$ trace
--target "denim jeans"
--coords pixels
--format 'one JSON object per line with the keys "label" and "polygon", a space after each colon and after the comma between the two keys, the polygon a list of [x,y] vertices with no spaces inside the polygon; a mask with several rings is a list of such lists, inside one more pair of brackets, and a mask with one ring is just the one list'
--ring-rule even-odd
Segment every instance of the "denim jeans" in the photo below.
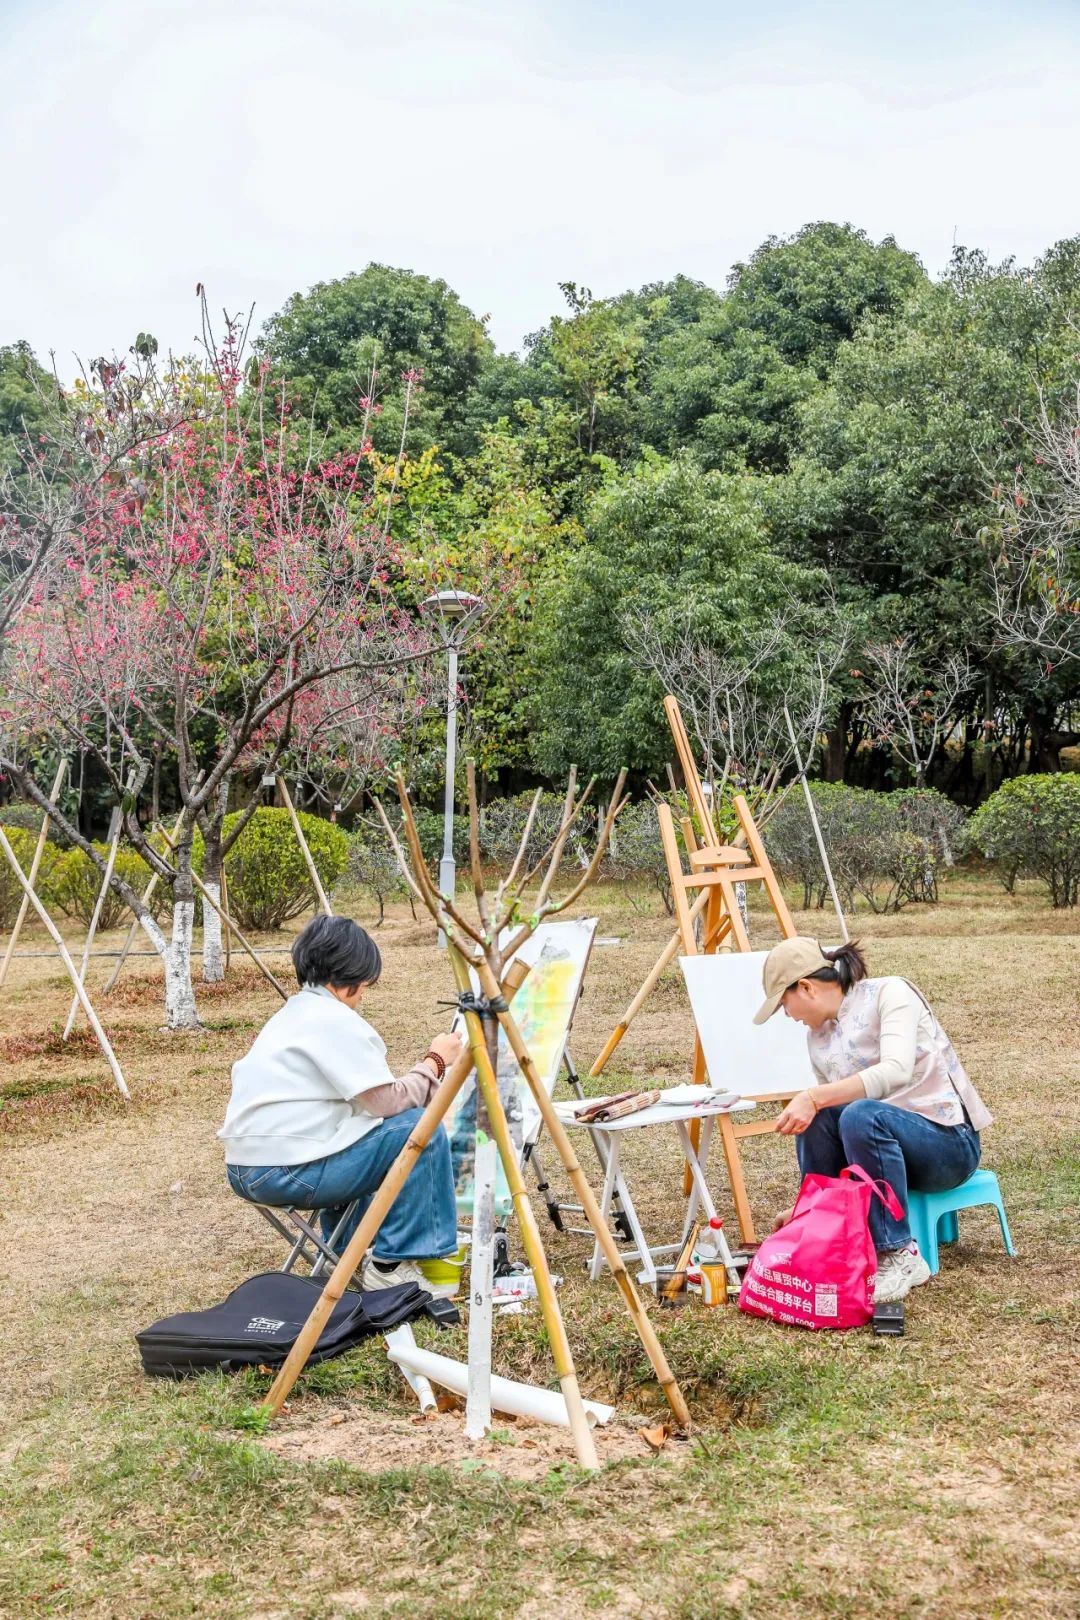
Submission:
{"label": "denim jeans", "polygon": [[[275,1167],[227,1165],[229,1184],[238,1195],[250,1201],[275,1206],[294,1205],[319,1212],[322,1235],[327,1240],[350,1202],[360,1200],[352,1219],[339,1236],[339,1251],[349,1241],[374,1195],[423,1111],[418,1107],[388,1117],[353,1144],[328,1157],[299,1165]],[[441,1124],[418,1158],[376,1234],[373,1246],[374,1258],[383,1261],[430,1259],[454,1252],[457,1247],[456,1205],[448,1139]]]}
{"label": "denim jeans", "polygon": [[837,1176],[845,1166],[858,1166],[873,1178],[888,1182],[905,1212],[900,1220],[893,1219],[877,1197],[870,1198],[869,1227],[876,1250],[903,1248],[912,1239],[907,1217],[908,1189],[930,1192],[947,1190],[962,1184],[978,1166],[981,1151],[979,1135],[967,1120],[956,1126],[939,1125],[914,1112],[877,1099],[862,1098],[845,1105],[820,1109],[808,1129],[795,1139],[800,1172]]}

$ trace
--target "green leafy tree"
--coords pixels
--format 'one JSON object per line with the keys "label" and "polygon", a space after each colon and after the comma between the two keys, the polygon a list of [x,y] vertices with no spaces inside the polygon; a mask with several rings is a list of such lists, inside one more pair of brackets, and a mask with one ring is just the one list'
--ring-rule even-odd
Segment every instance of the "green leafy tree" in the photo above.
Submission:
{"label": "green leafy tree", "polygon": [[384,456],[397,453],[403,426],[399,382],[403,372],[420,372],[423,388],[410,413],[406,447],[415,454],[432,445],[460,453],[474,447],[474,428],[466,402],[495,357],[483,320],[477,318],[443,280],[372,263],[364,271],[315,285],[309,292],[296,294],[268,321],[262,341],[278,372],[285,377],[298,408],[330,432],[331,443],[355,428],[365,398],[376,398],[379,413],[371,422],[372,441]]}
{"label": "green leafy tree", "polygon": [[709,467],[733,468],[742,465],[774,471],[785,469],[799,442],[798,407],[817,391],[866,313],[891,315],[926,277],[917,259],[888,238],[877,244],[850,226],[823,223],[806,226],[792,238],[769,238],[746,263],[733,268],[726,297],[699,301],[689,321],[679,325],[661,345],[652,379],[651,435],[653,442],[670,450],[690,445]]}
{"label": "green leafy tree", "polygon": [[771,532],[785,553],[827,569],[839,597],[864,604],[874,621],[873,641],[907,637],[926,665],[939,663],[943,651],[970,660],[974,674],[968,719],[992,729],[1001,725],[1003,707],[1026,726],[1033,764],[1044,759],[1061,710],[1076,692],[1068,673],[1051,672],[1032,652],[1000,645],[991,621],[991,577],[984,537],[995,477],[1008,476],[1028,450],[1023,422],[1033,414],[1040,388],[1054,390],[1075,376],[1075,325],[1080,309],[1080,259],[1075,244],[1061,244],[1028,272],[990,265],[979,255],[959,251],[944,281],[916,286],[898,314],[865,317],[852,339],[839,348],[828,380],[799,410],[800,447],[787,476],[761,481]]}
{"label": "green leafy tree", "polygon": [[52,376],[39,365],[29,344],[23,340],[0,348],[0,472],[16,468],[21,462],[21,449],[28,435],[32,438],[48,420],[52,402],[56,397],[56,383]]}
{"label": "green leafy tree", "polygon": [[657,679],[643,659],[630,652],[624,627],[636,613],[675,620],[707,645],[718,642],[733,653],[754,642],[761,626],[778,607],[819,593],[820,579],[771,550],[750,479],[703,471],[690,454],[667,461],[651,451],[628,473],[613,473],[587,510],[584,544],[567,558],[564,569],[538,607],[534,751],[539,768],[556,775],[574,761],[612,775],[622,763],[639,772],[658,772],[670,752]]}

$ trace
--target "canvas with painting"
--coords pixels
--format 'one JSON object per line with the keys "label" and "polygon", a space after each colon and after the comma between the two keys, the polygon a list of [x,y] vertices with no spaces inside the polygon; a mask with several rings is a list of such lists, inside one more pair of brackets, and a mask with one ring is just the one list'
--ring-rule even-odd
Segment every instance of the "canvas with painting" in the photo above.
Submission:
{"label": "canvas with painting", "polygon": [[[519,953],[530,965],[530,972],[514,1001],[514,1015],[547,1092],[552,1093],[569,1037],[570,1026],[595,934],[597,918],[541,924]],[[472,1215],[474,1194],[473,1169],[477,1098],[475,1079],[471,1079],[459,1094],[444,1124],[450,1139],[459,1217]],[[501,1031],[498,1046],[497,1077],[512,1138],[519,1152],[539,1136],[541,1114]],[[503,1218],[510,1212],[509,1189],[500,1163],[496,1181],[496,1213]]]}

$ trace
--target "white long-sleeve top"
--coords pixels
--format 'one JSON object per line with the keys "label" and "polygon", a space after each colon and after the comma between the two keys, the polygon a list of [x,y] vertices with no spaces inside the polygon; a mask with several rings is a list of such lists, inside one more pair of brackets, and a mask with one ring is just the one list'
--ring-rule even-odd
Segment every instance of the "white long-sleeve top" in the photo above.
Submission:
{"label": "white long-sleeve top", "polygon": [[348,1147],[379,1125],[383,1117],[427,1101],[437,1082],[434,1064],[423,1061],[398,1081],[389,1070],[384,1040],[364,1018],[343,1004],[325,987],[305,986],[268,1020],[246,1055],[233,1065],[231,1094],[220,1136],[228,1163],[240,1166],[286,1166],[313,1162]]}
{"label": "white long-sleeve top", "polygon": [[962,1124],[964,1108],[973,1127],[981,1131],[992,1119],[966,1073],[952,1045],[926,1001],[906,979],[893,976],[860,981],[845,995],[836,1018],[808,1035],[809,1056],[819,1082],[830,1083],[859,1073],[867,1096],[918,1112],[937,1124]]}

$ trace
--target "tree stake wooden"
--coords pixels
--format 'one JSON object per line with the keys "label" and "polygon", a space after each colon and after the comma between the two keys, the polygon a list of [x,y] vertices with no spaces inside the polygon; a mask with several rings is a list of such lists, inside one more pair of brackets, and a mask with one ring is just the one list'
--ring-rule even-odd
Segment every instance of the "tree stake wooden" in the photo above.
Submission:
{"label": "tree stake wooden", "polygon": [[[14,953],[30,904],[30,895],[24,893],[13,929],[0,968],[0,989],[5,982],[9,965]],[[30,869],[27,878],[31,891],[35,889],[36,880],[48,835],[50,820],[49,815],[44,815]],[[55,775],[50,795],[51,802],[55,804],[60,791],[67,766],[66,760],[62,759]]]}

